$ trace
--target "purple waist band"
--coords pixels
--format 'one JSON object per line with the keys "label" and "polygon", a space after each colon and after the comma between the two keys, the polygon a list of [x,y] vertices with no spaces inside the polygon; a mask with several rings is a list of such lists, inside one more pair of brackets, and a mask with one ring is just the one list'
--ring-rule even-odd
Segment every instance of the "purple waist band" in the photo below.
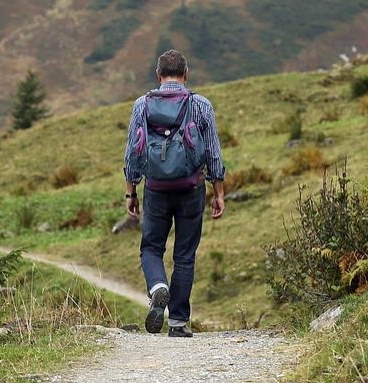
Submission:
{"label": "purple waist band", "polygon": [[151,190],[158,191],[172,191],[185,190],[190,189],[200,184],[203,179],[202,172],[199,170],[189,177],[181,178],[174,180],[162,180],[146,179],[146,187]]}

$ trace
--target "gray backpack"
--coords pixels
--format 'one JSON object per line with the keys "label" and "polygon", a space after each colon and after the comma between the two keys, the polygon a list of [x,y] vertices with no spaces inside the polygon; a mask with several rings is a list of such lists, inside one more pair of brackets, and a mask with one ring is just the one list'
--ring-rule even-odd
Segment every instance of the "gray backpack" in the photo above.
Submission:
{"label": "gray backpack", "polygon": [[190,112],[193,93],[186,90],[174,91],[163,91],[155,90],[150,92],[145,96],[144,121],[143,126],[138,128],[136,139],[129,153],[130,164],[133,170],[145,176],[147,186],[152,189],[159,190],[167,190],[189,188],[197,184],[205,162],[205,151],[202,133],[197,125],[190,117]]}

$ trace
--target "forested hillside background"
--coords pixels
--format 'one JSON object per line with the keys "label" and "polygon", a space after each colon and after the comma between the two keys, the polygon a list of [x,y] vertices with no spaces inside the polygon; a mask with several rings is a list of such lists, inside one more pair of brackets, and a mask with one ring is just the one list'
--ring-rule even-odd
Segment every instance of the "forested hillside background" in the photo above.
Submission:
{"label": "forested hillside background", "polygon": [[0,2],[0,67],[1,75],[0,98],[0,127],[8,127],[11,101],[17,82],[23,79],[29,69],[37,71],[48,92],[48,103],[53,113],[57,115],[81,109],[111,104],[132,98],[155,85],[154,68],[157,55],[166,49],[174,47],[184,52],[190,61],[191,69],[191,86],[222,82],[256,75],[290,71],[314,70],[329,67],[338,60],[340,54],[353,55],[352,46],[360,52],[367,52],[366,26],[368,22],[368,0],[313,0],[306,2],[299,0],[229,0],[225,2],[210,0],[15,0]]}

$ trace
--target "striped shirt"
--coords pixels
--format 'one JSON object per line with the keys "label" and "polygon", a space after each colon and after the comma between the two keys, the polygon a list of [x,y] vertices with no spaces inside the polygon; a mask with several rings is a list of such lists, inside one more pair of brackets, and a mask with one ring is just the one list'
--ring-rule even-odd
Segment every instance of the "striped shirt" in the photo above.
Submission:
{"label": "striped shirt", "polygon": [[[206,167],[206,179],[211,182],[224,179],[225,170],[221,156],[221,151],[218,133],[216,126],[214,111],[210,101],[201,95],[194,94],[191,110],[191,117],[196,124],[200,127],[203,137],[205,147]],[[127,148],[133,144],[138,128],[143,126],[145,96],[142,96],[135,101],[132,112],[128,133]],[[129,159],[127,155],[128,151],[127,149],[124,156],[125,164],[124,172],[126,180],[134,184],[138,184],[142,180],[142,175],[135,172],[130,168]],[[181,83],[170,81],[161,85],[159,90],[180,90],[186,88]]]}

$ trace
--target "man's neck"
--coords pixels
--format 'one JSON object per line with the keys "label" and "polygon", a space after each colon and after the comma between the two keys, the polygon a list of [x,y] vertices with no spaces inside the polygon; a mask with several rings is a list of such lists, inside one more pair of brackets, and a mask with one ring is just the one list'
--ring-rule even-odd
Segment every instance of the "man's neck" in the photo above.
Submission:
{"label": "man's neck", "polygon": [[165,77],[160,79],[161,85],[170,82],[176,82],[185,85],[185,81],[184,77]]}

